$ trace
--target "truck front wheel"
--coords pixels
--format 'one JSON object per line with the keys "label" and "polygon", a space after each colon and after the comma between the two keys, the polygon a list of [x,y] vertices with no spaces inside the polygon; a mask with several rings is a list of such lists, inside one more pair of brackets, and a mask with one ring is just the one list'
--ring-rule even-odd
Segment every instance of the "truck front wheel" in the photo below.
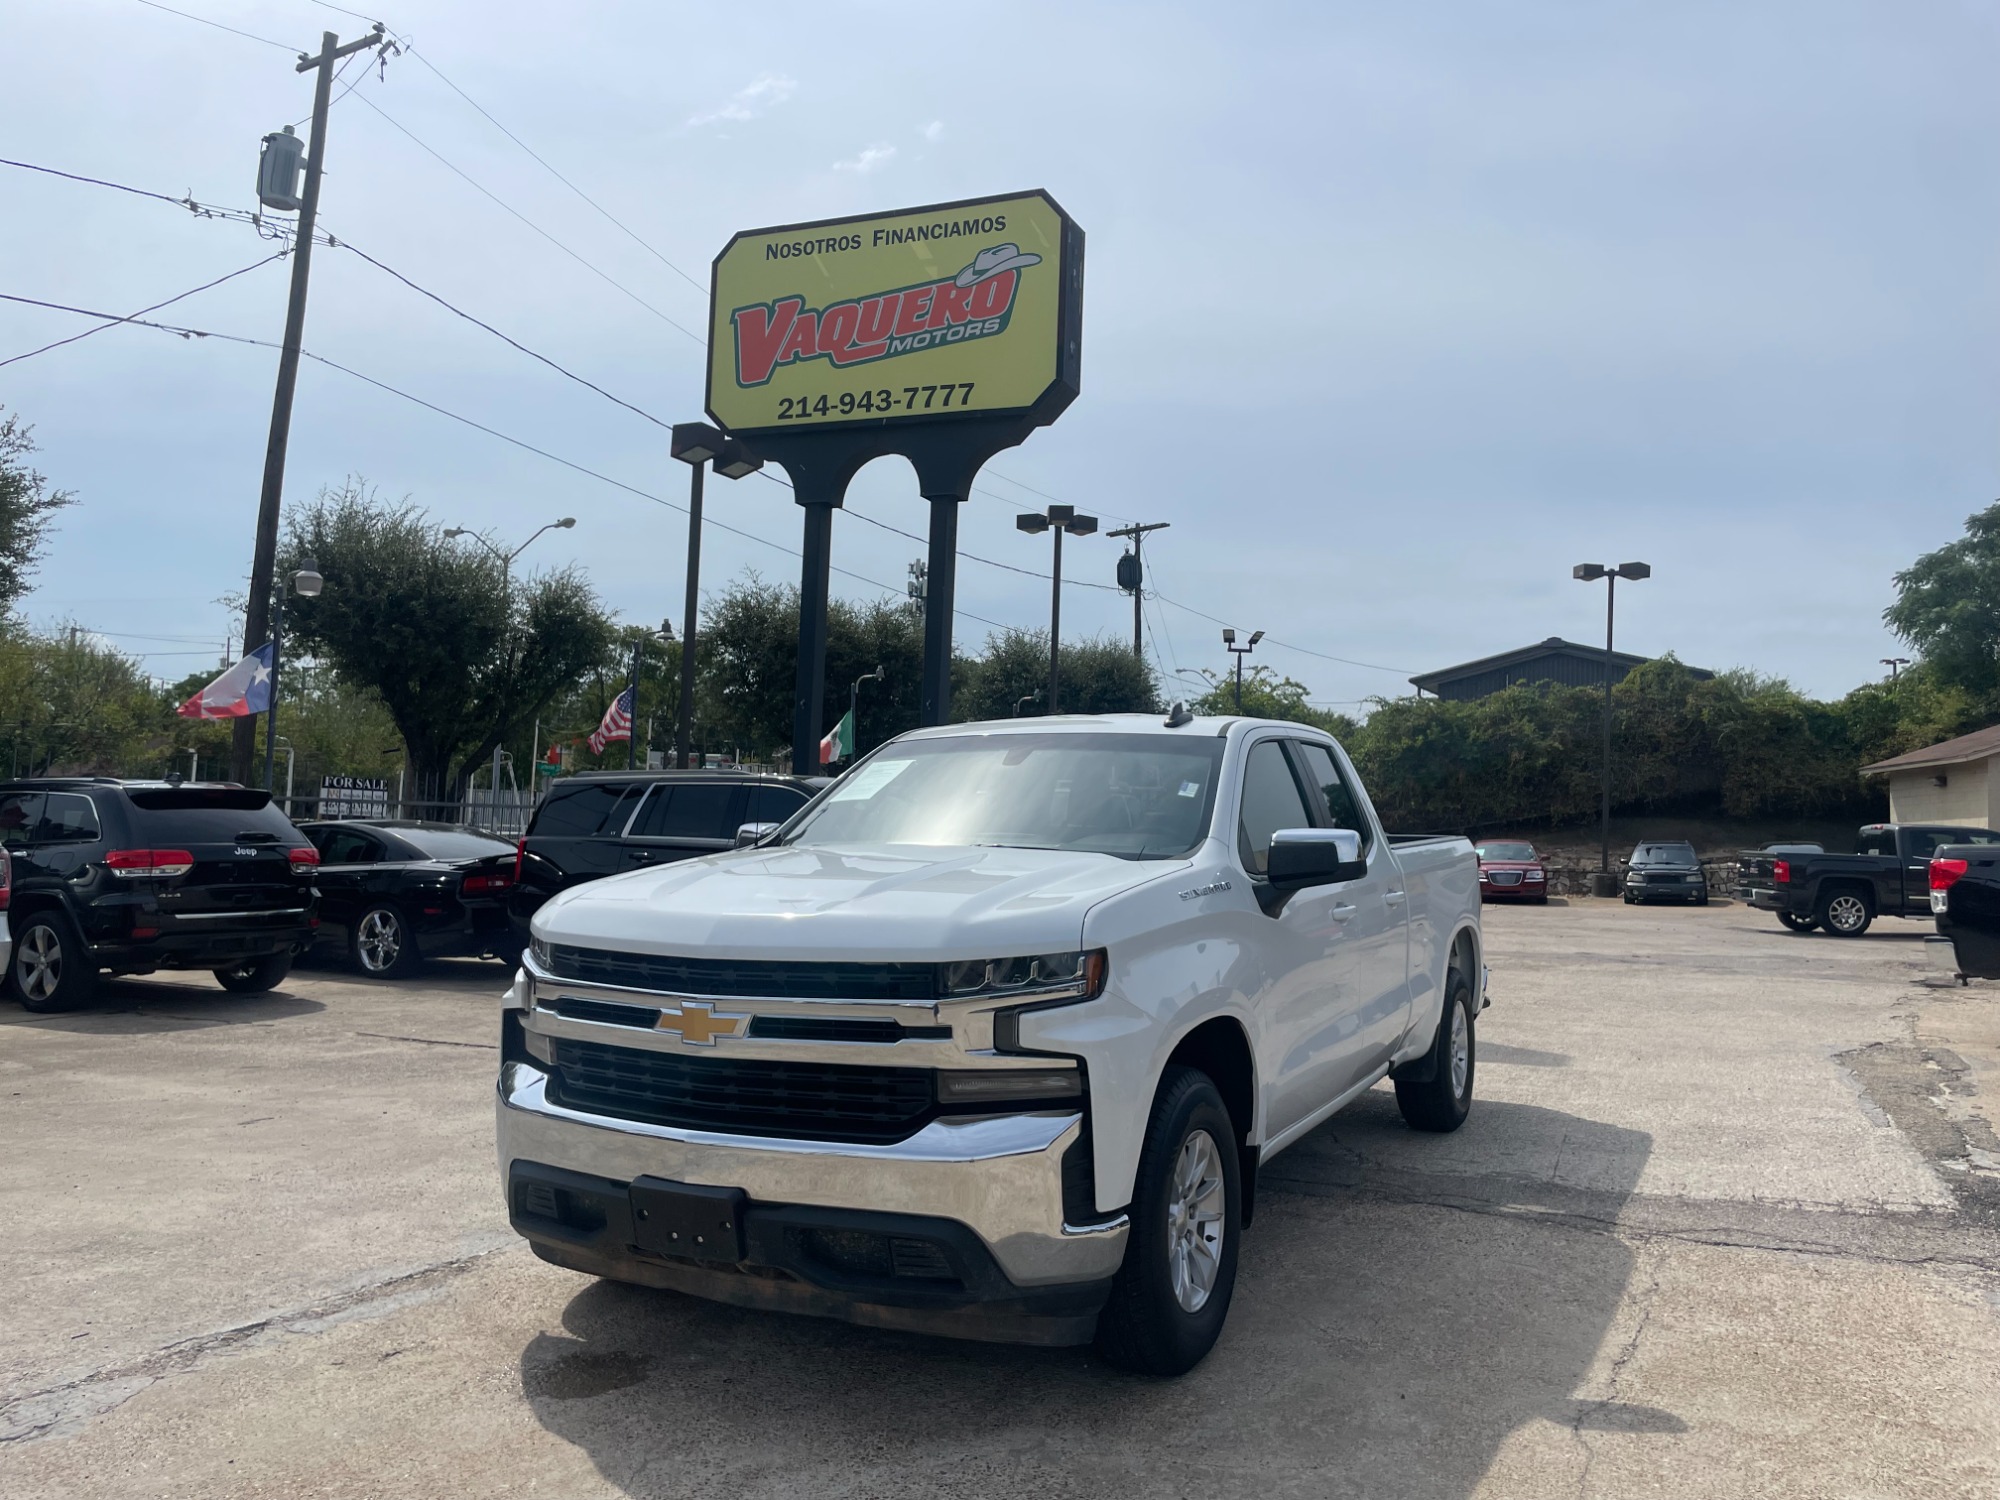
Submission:
{"label": "truck front wheel", "polygon": [[1822,895],[1815,914],[1818,924],[1830,934],[1846,937],[1862,935],[1871,924],[1873,915],[1866,898],[1860,891],[1850,887],[1835,889]]}
{"label": "truck front wheel", "polygon": [[1213,1347],[1226,1317],[1236,1272],[1241,1193],[1236,1134],[1221,1097],[1206,1073],[1179,1065],[1168,1067],[1153,1106],[1135,1182],[1128,1249],[1097,1327],[1099,1353],[1120,1368],[1157,1376],[1178,1376],[1193,1368]]}

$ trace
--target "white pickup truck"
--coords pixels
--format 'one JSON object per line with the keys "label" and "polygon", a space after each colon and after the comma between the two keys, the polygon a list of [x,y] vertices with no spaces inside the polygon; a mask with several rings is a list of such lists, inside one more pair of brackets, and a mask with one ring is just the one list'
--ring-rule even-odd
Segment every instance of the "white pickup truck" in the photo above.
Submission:
{"label": "white pickup truck", "polygon": [[1327,735],[1295,723],[1172,715],[1023,719],[917,731],[881,747],[782,826],[746,826],[737,850],[576,886],[541,907],[503,1015],[497,1151],[511,1222],[544,1260],[589,1274],[743,1304],[965,1336],[1098,1346],[1126,1368],[1178,1375],[1204,1357],[1226,1316],[1259,1166],[1386,1076],[1414,1129],[1456,1130],[1472,1105],[1475,1019],[1485,993],[1476,858],[1464,839],[1387,837],[1342,749]]}

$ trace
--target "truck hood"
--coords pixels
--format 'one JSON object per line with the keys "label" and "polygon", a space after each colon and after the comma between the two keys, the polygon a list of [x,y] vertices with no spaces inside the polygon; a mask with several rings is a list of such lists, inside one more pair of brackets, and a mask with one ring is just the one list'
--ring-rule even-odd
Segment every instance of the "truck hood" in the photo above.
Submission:
{"label": "truck hood", "polygon": [[534,936],[556,943],[688,956],[925,961],[1010,956],[1078,948],[1086,911],[1105,898],[1187,869],[1189,861],[1133,861],[1100,854],[1014,848],[823,845],[723,853],[592,882],[565,891],[542,907],[531,922]]}

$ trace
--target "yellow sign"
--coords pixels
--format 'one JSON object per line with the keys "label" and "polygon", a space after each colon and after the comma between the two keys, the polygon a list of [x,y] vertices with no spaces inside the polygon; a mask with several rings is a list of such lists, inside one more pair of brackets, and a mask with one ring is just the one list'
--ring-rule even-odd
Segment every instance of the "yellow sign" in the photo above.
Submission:
{"label": "yellow sign", "polygon": [[925,421],[974,414],[1045,412],[1048,421],[1075,396],[1080,356],[1082,232],[1044,192],[1032,193],[739,233],[716,259],[713,267],[708,412],[724,429],[739,433]]}

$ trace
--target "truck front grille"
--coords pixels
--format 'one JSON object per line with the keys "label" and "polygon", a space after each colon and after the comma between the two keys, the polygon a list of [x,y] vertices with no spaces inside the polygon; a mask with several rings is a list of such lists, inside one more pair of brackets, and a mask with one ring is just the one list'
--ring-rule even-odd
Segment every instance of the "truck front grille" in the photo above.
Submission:
{"label": "truck front grille", "polygon": [[813,962],[703,959],[633,953],[553,944],[549,952],[549,967],[554,976],[575,981],[680,995],[750,998],[847,1000],[933,1000],[939,997],[937,965],[917,963]]}
{"label": "truck front grille", "polygon": [[721,1058],[698,1058],[561,1038],[555,1040],[555,1072],[550,1093],[557,1103],[588,1112],[665,1125],[745,1134],[860,1142],[888,1142],[905,1139],[934,1113],[934,1085],[929,1070]]}

